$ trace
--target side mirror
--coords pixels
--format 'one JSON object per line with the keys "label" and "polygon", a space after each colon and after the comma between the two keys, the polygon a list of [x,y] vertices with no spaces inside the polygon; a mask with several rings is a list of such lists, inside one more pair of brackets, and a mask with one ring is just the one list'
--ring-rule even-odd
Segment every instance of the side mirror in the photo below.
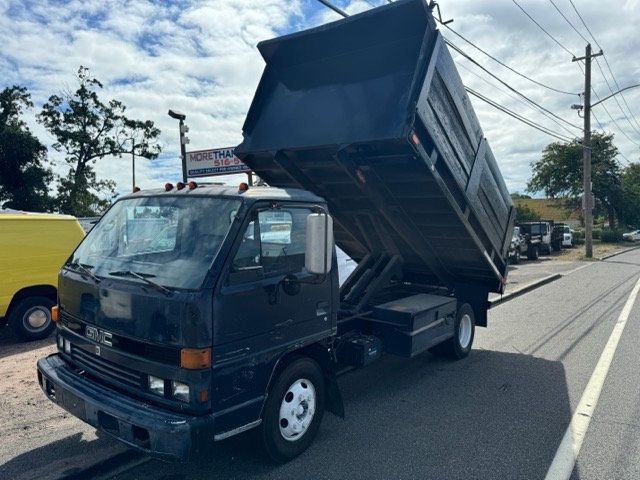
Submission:
{"label": "side mirror", "polygon": [[329,273],[332,265],[333,249],[333,221],[330,215],[322,213],[313,213],[307,216],[306,233],[305,267],[308,272],[314,274],[323,275]]}

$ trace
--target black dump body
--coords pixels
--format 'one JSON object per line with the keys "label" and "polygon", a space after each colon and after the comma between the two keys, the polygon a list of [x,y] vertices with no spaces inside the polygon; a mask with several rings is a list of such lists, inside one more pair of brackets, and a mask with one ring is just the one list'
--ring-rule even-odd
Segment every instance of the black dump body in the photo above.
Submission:
{"label": "black dump body", "polygon": [[383,252],[401,257],[403,280],[448,287],[464,284],[491,291],[501,292],[507,266],[505,260],[511,236],[514,212],[511,199],[449,53],[424,0],[402,0],[322,26],[260,43],[258,47],[267,64],[243,128],[244,140],[236,150],[236,154],[271,186],[305,188],[326,199],[335,220],[335,243],[358,262],[370,253]]}

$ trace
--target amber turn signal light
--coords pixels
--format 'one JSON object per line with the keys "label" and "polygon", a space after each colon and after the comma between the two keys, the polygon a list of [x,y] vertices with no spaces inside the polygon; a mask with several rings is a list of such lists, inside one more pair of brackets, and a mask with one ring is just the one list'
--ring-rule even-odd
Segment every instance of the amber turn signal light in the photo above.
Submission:
{"label": "amber turn signal light", "polygon": [[211,367],[211,348],[205,348],[199,349],[197,348],[183,348],[180,352],[180,367],[188,369],[201,369]]}
{"label": "amber turn signal light", "polygon": [[51,307],[51,320],[55,322],[57,322],[59,317],[59,306],[57,305],[55,305]]}

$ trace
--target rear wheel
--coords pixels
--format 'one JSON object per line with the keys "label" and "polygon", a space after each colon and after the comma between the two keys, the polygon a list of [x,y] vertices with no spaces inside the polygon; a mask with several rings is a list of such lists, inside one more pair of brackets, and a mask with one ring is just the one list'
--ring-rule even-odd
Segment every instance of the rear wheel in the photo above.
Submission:
{"label": "rear wheel", "polygon": [[320,425],[324,411],[324,377],[322,371],[316,362],[309,358],[300,358],[286,367],[278,377],[267,399],[265,406],[261,428],[262,437],[265,449],[269,456],[277,462],[285,462],[297,456],[306,450],[314,440]]}
{"label": "rear wheel", "polygon": [[527,256],[529,260],[538,260],[539,258],[539,247],[536,245],[532,246],[530,246],[527,253]]}
{"label": "rear wheel", "polygon": [[471,350],[475,333],[475,318],[473,310],[470,305],[465,303],[459,308],[457,313],[454,328],[454,336],[446,341],[437,346],[432,349],[433,353],[455,359],[461,359],[467,357]]}
{"label": "rear wheel", "polygon": [[53,330],[55,326],[51,318],[51,308],[55,303],[51,299],[41,296],[32,296],[22,300],[13,308],[9,319],[9,323],[17,336],[26,341],[31,341],[46,338]]}

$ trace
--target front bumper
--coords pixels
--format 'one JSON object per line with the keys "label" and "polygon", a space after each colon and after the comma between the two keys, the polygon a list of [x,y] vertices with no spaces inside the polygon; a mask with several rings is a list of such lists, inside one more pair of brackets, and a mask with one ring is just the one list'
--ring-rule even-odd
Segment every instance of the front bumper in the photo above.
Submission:
{"label": "front bumper", "polygon": [[49,399],[75,416],[96,428],[107,433],[128,445],[152,455],[170,460],[186,461],[196,453],[209,441],[214,440],[213,415],[192,416],[172,412],[155,407],[105,387],[82,376],[75,371],[56,353],[39,360],[37,364],[38,380],[42,389]]}

